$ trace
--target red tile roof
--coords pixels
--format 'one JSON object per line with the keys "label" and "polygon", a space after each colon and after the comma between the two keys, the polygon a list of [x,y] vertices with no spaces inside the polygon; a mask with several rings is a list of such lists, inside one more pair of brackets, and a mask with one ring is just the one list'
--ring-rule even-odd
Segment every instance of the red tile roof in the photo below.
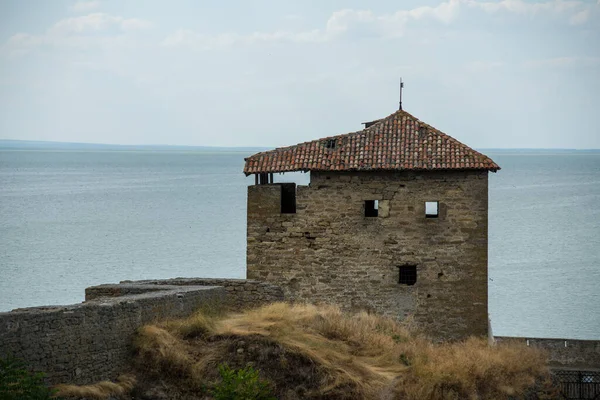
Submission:
{"label": "red tile roof", "polygon": [[[493,160],[429,125],[424,123],[405,111],[398,111],[360,131],[316,140],[295,145],[255,154],[245,159],[244,171],[246,175],[260,173],[272,173],[298,171],[361,171],[384,170],[457,170],[474,169],[494,171],[501,169]],[[336,140],[333,148],[331,140]]]}

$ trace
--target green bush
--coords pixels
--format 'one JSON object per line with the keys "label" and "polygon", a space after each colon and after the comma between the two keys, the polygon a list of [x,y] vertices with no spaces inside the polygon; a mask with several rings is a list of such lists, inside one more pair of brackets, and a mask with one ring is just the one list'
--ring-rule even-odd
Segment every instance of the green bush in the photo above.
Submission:
{"label": "green bush", "polygon": [[230,368],[226,363],[219,366],[219,371],[222,381],[213,388],[212,394],[216,400],[277,400],[272,394],[268,382],[260,379],[258,372],[250,366],[240,369],[235,370]]}
{"label": "green bush", "polygon": [[0,358],[0,400],[43,400],[52,399],[57,400],[53,396],[54,392],[46,386],[43,380],[44,373],[33,373],[28,371],[23,362],[11,357],[4,359]]}

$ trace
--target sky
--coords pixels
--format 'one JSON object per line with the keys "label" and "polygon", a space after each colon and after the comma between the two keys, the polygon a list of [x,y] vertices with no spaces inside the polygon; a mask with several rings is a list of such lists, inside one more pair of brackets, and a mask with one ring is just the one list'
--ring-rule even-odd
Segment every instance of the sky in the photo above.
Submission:
{"label": "sky", "polygon": [[405,81],[402,109],[474,148],[600,148],[600,0],[468,0],[382,1],[328,0],[311,1],[175,0],[96,0],[90,1],[4,0],[0,2],[0,139],[10,139],[122,144],[156,144],[214,146],[282,146],[363,129],[360,123],[384,117],[398,109],[399,77]]}

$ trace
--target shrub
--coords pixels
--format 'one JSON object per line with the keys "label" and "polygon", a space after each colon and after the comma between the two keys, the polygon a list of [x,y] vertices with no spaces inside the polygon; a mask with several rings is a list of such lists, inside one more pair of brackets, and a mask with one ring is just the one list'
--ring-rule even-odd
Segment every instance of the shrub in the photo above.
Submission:
{"label": "shrub", "polygon": [[40,400],[55,399],[53,390],[49,389],[45,384],[43,380],[44,373],[33,373],[28,371],[24,363],[14,358],[9,357],[5,359],[0,358],[0,399],[5,400]]}
{"label": "shrub", "polygon": [[222,381],[213,388],[212,393],[215,400],[277,400],[271,393],[269,385],[266,381],[260,379],[258,372],[250,366],[240,369],[235,370],[230,368],[227,364],[219,364],[219,371]]}

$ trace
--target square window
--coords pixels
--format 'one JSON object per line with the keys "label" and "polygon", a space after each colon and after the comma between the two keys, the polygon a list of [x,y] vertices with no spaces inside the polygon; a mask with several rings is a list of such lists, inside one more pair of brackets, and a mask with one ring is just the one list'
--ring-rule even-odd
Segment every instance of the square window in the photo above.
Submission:
{"label": "square window", "polygon": [[378,215],[378,200],[367,200],[364,202],[365,216],[366,217],[377,217]]}
{"label": "square window", "polygon": [[425,214],[426,218],[438,218],[439,214],[439,202],[437,201],[429,201],[425,202]]}
{"label": "square window", "polygon": [[417,279],[417,270],[416,265],[410,265],[406,265],[398,266],[399,270],[399,283],[411,286],[415,284]]}

